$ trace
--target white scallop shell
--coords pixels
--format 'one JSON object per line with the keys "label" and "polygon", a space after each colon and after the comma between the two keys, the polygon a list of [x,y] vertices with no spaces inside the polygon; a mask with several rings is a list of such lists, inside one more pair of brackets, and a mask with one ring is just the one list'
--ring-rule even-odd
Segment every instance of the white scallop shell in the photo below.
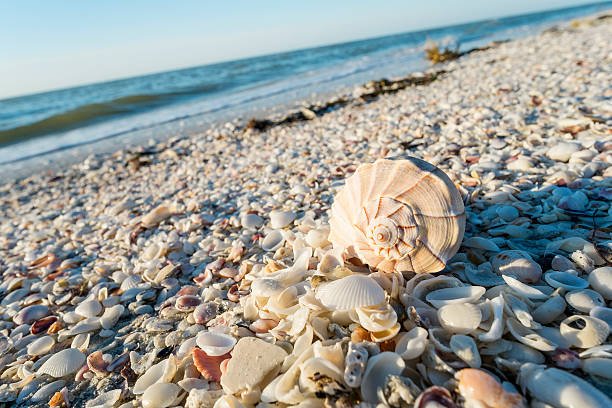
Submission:
{"label": "white scallop shell", "polygon": [[55,378],[60,378],[71,374],[77,371],[84,365],[86,358],[82,352],[73,348],[68,348],[57,353],[52,356],[38,369],[37,374],[47,374]]}
{"label": "white scallop shell", "polygon": [[[589,316],[575,315],[567,318],[560,323],[560,334],[573,346],[583,348],[588,348],[597,346],[604,342],[610,333],[610,328],[607,323],[599,319]],[[577,327],[574,328],[572,324],[577,322],[581,320],[581,324]]]}
{"label": "white scallop shell", "polygon": [[331,310],[352,310],[360,307],[376,305],[384,301],[386,297],[383,288],[373,279],[363,275],[352,275],[327,283],[320,285],[317,289],[316,296],[321,303],[327,308]]}
{"label": "white scallop shell", "polygon": [[208,356],[221,356],[231,351],[235,345],[237,341],[233,336],[218,332],[201,332],[196,339],[197,346],[203,350]]}
{"label": "white scallop shell", "polygon": [[484,287],[476,286],[460,286],[458,287],[446,288],[427,293],[426,300],[437,308],[441,308],[443,305],[462,303],[472,303],[478,300],[486,291]]}
{"label": "white scallop shell", "polygon": [[45,354],[49,352],[55,343],[55,340],[50,336],[44,336],[37,339],[31,343],[27,347],[27,351],[29,355],[33,356],[37,356]]}
{"label": "white scallop shell", "polygon": [[593,290],[587,289],[582,289],[569,292],[565,295],[565,299],[570,306],[579,311],[585,313],[589,313],[592,308],[598,306],[600,307],[605,306],[605,302],[599,293]]}
{"label": "white scallop shell", "polygon": [[282,231],[276,229],[269,232],[264,238],[261,243],[261,246],[264,251],[275,251],[280,248],[283,244],[285,240],[284,236]]}
{"label": "white scallop shell", "polygon": [[179,386],[173,383],[154,383],[144,391],[142,398],[142,408],[161,408],[173,406],[181,390]]}
{"label": "white scallop shell", "polygon": [[589,275],[588,279],[589,283],[593,289],[600,293],[604,298],[608,300],[612,300],[612,267],[602,267],[593,270]]}
{"label": "white scallop shell", "polygon": [[405,363],[398,354],[390,352],[383,352],[370,358],[368,361],[361,385],[361,395],[366,402],[376,403],[378,400],[377,392],[386,382],[389,375],[400,375],[405,367]]}
{"label": "white scallop shell", "polygon": [[138,379],[134,385],[132,393],[136,395],[143,394],[152,384],[171,381],[177,370],[176,362],[172,356],[152,366],[141,376]]}
{"label": "white scallop shell", "polygon": [[398,271],[437,272],[443,269],[448,261],[459,249],[465,228],[465,212],[461,196],[451,180],[438,168],[420,159],[408,157],[404,159],[379,159],[375,163],[361,165],[352,176],[347,179],[344,187],[336,196],[331,210],[330,221],[331,232],[329,238],[335,248],[345,249],[349,257],[357,257],[366,264],[385,272]]}
{"label": "white scallop shell", "polygon": [[555,288],[563,288],[566,290],[574,290],[583,289],[589,286],[589,283],[585,280],[570,273],[564,272],[548,272],[544,274],[545,281],[551,286]]}
{"label": "white scallop shell", "polygon": [[479,307],[470,303],[464,303],[460,304],[448,304],[441,307],[437,313],[439,321],[443,328],[452,333],[461,334],[467,334],[472,332],[477,329],[481,322],[482,318],[482,313]]}

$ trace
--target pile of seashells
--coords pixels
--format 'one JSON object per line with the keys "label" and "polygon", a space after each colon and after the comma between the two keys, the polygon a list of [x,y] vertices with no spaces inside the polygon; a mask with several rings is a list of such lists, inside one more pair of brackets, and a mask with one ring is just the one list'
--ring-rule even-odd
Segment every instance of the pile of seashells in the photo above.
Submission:
{"label": "pile of seashells", "polygon": [[[159,145],[149,164],[132,174],[121,153],[100,163],[94,159],[55,178],[41,174],[0,188],[0,403],[15,406],[158,408],[184,406],[193,408],[264,407],[611,407],[612,347],[610,340],[612,289],[611,124],[608,91],[593,95],[601,86],[572,74],[609,80],[611,72],[594,54],[609,55],[611,26],[603,24],[512,43],[452,63],[457,72],[426,90],[409,89],[362,106],[353,106],[292,127],[238,137],[228,130]],[[541,85],[540,93],[528,99],[499,82],[516,78],[521,87]],[[511,115],[525,108],[529,112],[542,103],[537,127]],[[556,71],[544,80],[532,73],[543,54]],[[579,98],[589,108],[581,115],[564,111]],[[420,134],[408,148],[397,142],[405,134]],[[409,150],[416,157],[374,160]],[[448,91],[447,105],[435,98]],[[468,79],[475,85],[469,92],[462,87]],[[569,47],[572,56],[556,54]]]}

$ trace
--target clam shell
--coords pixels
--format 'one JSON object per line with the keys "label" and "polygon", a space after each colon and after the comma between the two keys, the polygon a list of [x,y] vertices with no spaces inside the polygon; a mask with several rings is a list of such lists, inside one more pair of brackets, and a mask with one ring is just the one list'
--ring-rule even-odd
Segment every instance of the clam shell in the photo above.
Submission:
{"label": "clam shell", "polygon": [[37,356],[45,354],[49,352],[55,343],[55,340],[50,336],[44,336],[37,339],[31,343],[27,347],[27,351],[29,355],[33,356]]}
{"label": "clam shell", "polygon": [[596,306],[589,311],[589,316],[594,317],[606,322],[608,326],[612,327],[612,308]]}
{"label": "clam shell", "polygon": [[582,370],[592,375],[595,375],[612,381],[612,358],[607,358],[595,357],[586,359],[582,363]]}
{"label": "clam shell", "polygon": [[515,339],[524,344],[535,349],[543,351],[551,351],[557,348],[557,345],[534,331],[524,326],[515,318],[509,318],[506,322],[508,329]]}
{"label": "clam shell", "polygon": [[293,222],[296,218],[296,214],[291,211],[271,211],[269,215],[270,217],[270,224],[271,228],[275,229],[280,229],[284,228]]}
{"label": "clam shell", "polygon": [[53,355],[37,370],[37,374],[46,374],[56,378],[60,378],[71,374],[77,371],[85,364],[86,358],[82,352],[73,348],[67,348]]}
{"label": "clam shell", "polygon": [[451,337],[450,344],[451,349],[457,356],[471,367],[474,368],[479,368],[481,365],[481,360],[477,345],[476,344],[472,337],[465,335],[460,334],[456,334]]}
{"label": "clam shell", "polygon": [[87,318],[96,317],[102,312],[103,308],[99,301],[95,300],[86,300],[78,305],[75,309],[75,312],[80,315]]}
{"label": "clam shell", "polygon": [[153,384],[145,390],[142,396],[142,408],[164,408],[173,406],[181,390],[179,386],[173,383],[157,383]]}
{"label": "clam shell", "polygon": [[443,269],[447,261],[459,250],[465,227],[465,215],[463,202],[460,194],[450,179],[438,168],[420,159],[409,157],[403,159],[379,159],[375,163],[361,165],[352,176],[347,179],[344,187],[335,197],[330,216],[330,240],[335,248],[344,248],[351,258],[356,256],[364,263],[385,272],[398,271],[437,272]]}
{"label": "clam shell", "polygon": [[606,340],[610,332],[610,328],[607,323],[599,319],[589,316],[575,315],[567,318],[560,323],[560,334],[573,346],[583,348],[588,348],[600,345]]}
{"label": "clam shell", "polygon": [[423,327],[415,327],[407,332],[401,333],[396,340],[395,353],[399,354],[404,360],[411,360],[419,357],[424,351],[427,345],[428,332]]}
{"label": "clam shell", "polygon": [[377,392],[379,388],[384,386],[389,376],[394,375],[400,375],[405,367],[405,363],[398,354],[390,352],[383,352],[370,358],[368,361],[361,385],[361,394],[364,400],[375,404],[378,400]]}
{"label": "clam shell", "polygon": [[587,289],[580,289],[582,290],[571,291],[565,295],[565,299],[569,305],[580,312],[589,313],[593,307],[600,307],[605,306],[605,302],[599,293],[593,290]]}
{"label": "clam shell", "polygon": [[108,308],[106,308],[100,319],[100,323],[103,329],[111,329],[118,322],[122,315],[125,309],[124,305],[118,304]]}
{"label": "clam shell", "polygon": [[85,406],[87,408],[110,408],[114,407],[116,402],[120,399],[122,393],[122,389],[115,389],[113,390],[107,391],[100,394],[95,398],[88,401]]}
{"label": "clam shell", "polygon": [[557,295],[549,298],[544,302],[532,311],[532,317],[538,322],[543,324],[547,324],[552,322],[564,312],[566,308],[566,303],[563,297],[559,295]]}
{"label": "clam shell", "polygon": [[[437,276],[430,278],[424,278],[415,285],[412,291],[412,295],[419,300],[424,300],[429,293],[440,289],[458,287],[464,284],[457,278],[446,276]],[[418,275],[407,284],[407,291],[409,291],[409,284],[413,283],[413,281],[422,276],[432,276],[430,275]]]}
{"label": "clam shell", "polygon": [[562,288],[569,291],[574,290],[583,289],[589,286],[589,283],[585,280],[574,275],[570,273],[564,272],[549,272],[544,274],[544,278],[547,283],[551,286],[555,288]]}
{"label": "clam shell", "polygon": [[384,291],[380,285],[372,278],[362,275],[352,275],[321,285],[317,288],[316,295],[317,299],[327,308],[331,310],[352,310],[360,307],[376,305],[385,301],[386,296]]}
{"label": "clam shell", "polygon": [[461,286],[457,287],[441,289],[428,293],[426,297],[426,300],[437,308],[440,308],[445,305],[461,303],[471,303],[477,301],[486,291],[484,287],[476,286]]}
{"label": "clam shell", "polygon": [[220,366],[223,361],[231,357],[230,354],[227,354],[219,356],[209,356],[202,350],[196,347],[192,351],[193,360],[196,367],[201,374],[203,378],[209,381],[219,382],[222,374],[221,371]]}
{"label": "clam shell", "polygon": [[208,356],[212,356],[214,357],[224,355],[230,352],[238,341],[232,336],[218,332],[201,332],[196,339],[196,343]]}
{"label": "clam shell", "polygon": [[281,247],[285,243],[285,239],[282,231],[278,230],[269,231],[261,242],[261,248],[265,251],[272,252],[270,251],[275,251]]}
{"label": "clam shell", "polygon": [[463,334],[467,334],[472,332],[477,329],[481,322],[482,317],[482,313],[479,307],[470,303],[464,303],[460,304],[448,304],[441,307],[437,313],[439,321],[443,328],[452,333]]}
{"label": "clam shell", "polygon": [[612,267],[602,267],[593,270],[589,275],[588,280],[591,287],[607,300],[612,300]]}
{"label": "clam shell", "polygon": [[170,358],[163,360],[147,369],[145,373],[139,377],[134,386],[132,392],[136,395],[142,394],[152,385],[156,383],[161,383],[168,382],[172,380],[177,370],[177,366],[174,358],[170,357]]}
{"label": "clam shell", "polygon": [[491,263],[495,272],[503,276],[510,276],[524,283],[532,283],[536,282],[540,279],[542,272],[540,265],[532,259],[530,255],[527,252],[519,250],[511,250],[498,253],[492,258]]}
{"label": "clam shell", "polygon": [[548,295],[537,288],[526,284],[510,276],[502,275],[503,278],[507,285],[516,293],[521,296],[531,299],[545,299],[549,297]]}
{"label": "clam shell", "polygon": [[32,324],[33,322],[49,315],[50,311],[48,306],[44,305],[31,305],[33,306],[28,306],[22,309],[13,317],[13,321],[18,325],[25,324]]}

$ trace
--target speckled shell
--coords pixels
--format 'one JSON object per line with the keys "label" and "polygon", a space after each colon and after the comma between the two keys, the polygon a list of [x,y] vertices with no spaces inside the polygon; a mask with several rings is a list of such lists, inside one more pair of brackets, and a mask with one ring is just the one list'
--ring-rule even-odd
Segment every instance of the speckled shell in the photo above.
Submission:
{"label": "speckled shell", "polygon": [[461,195],[446,174],[436,167],[420,159],[408,157],[395,159],[379,159],[375,163],[361,165],[353,175],[346,180],[346,185],[336,196],[331,210],[330,223],[331,229],[329,239],[335,248],[343,248],[349,257],[357,257],[364,263],[384,272],[401,271],[412,271],[418,273],[441,271],[460,246],[465,228],[465,213]]}

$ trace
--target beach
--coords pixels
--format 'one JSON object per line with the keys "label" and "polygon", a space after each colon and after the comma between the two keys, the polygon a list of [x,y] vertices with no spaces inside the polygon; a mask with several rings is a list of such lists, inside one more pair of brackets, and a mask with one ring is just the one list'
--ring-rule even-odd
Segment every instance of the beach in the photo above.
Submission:
{"label": "beach", "polygon": [[[516,405],[538,401],[555,406],[555,397],[541,390],[552,386],[558,395],[574,381],[572,398],[591,398],[592,406],[606,406],[611,390],[610,302],[612,298],[611,250],[612,192],[612,92],[612,20],[606,14],[565,24],[534,36],[497,44],[396,81],[374,81],[337,98],[281,115],[217,124],[200,133],[89,157],[82,163],[9,181],[0,186],[0,373],[0,401],[15,406],[62,406],[154,407],[323,406],[410,406],[425,390],[440,399],[449,398],[459,406],[486,393],[484,382],[465,384],[459,370],[484,367],[511,388],[498,391]],[[342,325],[311,296],[319,280],[334,281],[331,265],[363,273],[364,265],[352,265],[328,242],[330,207],[345,181],[362,164],[397,156],[413,156],[437,166],[454,182],[465,204],[466,226],[462,246],[441,272],[425,278],[410,273],[372,276],[386,290],[389,320],[399,322],[400,333],[381,341],[365,336],[362,321]],[[449,345],[449,329],[440,327],[438,309],[409,291],[435,276],[453,277],[458,285],[487,288],[474,302],[481,316],[474,331],[459,334],[467,346]],[[346,385],[345,360],[359,342],[371,362],[378,356],[390,359],[386,366],[398,366],[399,385],[380,384],[357,387]],[[572,342],[565,319],[585,315],[585,324],[596,340]],[[253,285],[280,271],[301,276],[300,282],[282,281],[276,289],[254,291]],[[424,341],[422,354],[401,359],[402,332]],[[503,259],[519,256],[530,278],[504,273]],[[564,372],[541,376],[544,386],[530,388],[530,375],[548,367]],[[506,326],[493,343],[479,340],[479,334],[490,334],[497,318]],[[207,341],[230,342],[221,354],[205,353]],[[312,373],[327,373],[325,377],[305,376],[308,354],[331,363],[311,362]],[[539,307],[553,297],[563,304],[545,311]],[[219,339],[200,339],[201,332],[222,333]],[[430,386],[450,386],[456,382],[449,395]],[[253,355],[270,364],[249,365]],[[500,292],[506,308],[494,308]],[[566,283],[576,277],[579,286]]]}

